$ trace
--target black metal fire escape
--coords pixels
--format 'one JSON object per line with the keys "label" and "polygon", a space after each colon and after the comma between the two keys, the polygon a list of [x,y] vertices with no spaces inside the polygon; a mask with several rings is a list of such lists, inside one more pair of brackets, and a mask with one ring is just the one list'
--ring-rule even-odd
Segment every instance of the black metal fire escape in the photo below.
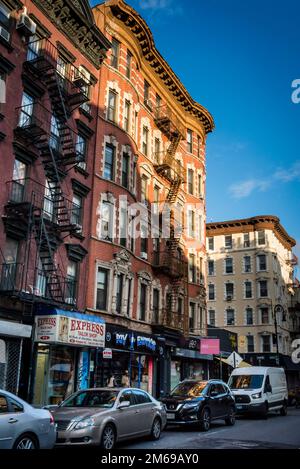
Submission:
{"label": "black metal fire escape", "polygon": [[[166,249],[156,257],[156,267],[170,277],[170,285],[171,289],[168,302],[161,318],[162,325],[174,329],[181,330],[186,336],[188,333],[188,322],[189,318],[188,305],[188,266],[180,247],[180,235],[175,224],[174,212],[173,207],[176,202],[180,188],[184,181],[184,169],[182,164],[175,158],[181,140],[185,139],[185,128],[180,122],[171,109],[167,105],[157,108],[155,116],[155,122],[157,126],[168,138],[170,142],[168,149],[163,154],[161,158],[156,154],[157,163],[155,165],[156,172],[169,183],[168,193],[164,202],[168,205],[171,212],[170,237],[166,243]],[[179,311],[175,308],[179,297],[183,291],[183,310]]]}

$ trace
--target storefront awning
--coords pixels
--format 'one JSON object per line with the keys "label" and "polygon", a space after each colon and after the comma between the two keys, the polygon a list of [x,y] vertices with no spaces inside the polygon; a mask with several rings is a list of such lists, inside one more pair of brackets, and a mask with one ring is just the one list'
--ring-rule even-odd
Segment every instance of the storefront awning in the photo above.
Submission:
{"label": "storefront awning", "polygon": [[8,321],[0,320],[0,335],[10,336],[14,337],[23,338],[30,338],[31,336],[32,330],[32,326],[19,323],[11,321]]}

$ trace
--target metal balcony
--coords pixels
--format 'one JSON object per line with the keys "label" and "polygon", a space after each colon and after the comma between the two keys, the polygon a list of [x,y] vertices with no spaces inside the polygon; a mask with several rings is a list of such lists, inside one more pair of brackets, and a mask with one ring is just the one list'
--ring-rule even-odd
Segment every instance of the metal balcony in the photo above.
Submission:
{"label": "metal balcony", "polygon": [[176,160],[174,156],[167,151],[161,152],[156,152],[154,156],[154,167],[157,173],[161,175],[170,182],[178,181],[179,184],[183,183],[185,179],[184,175],[185,175],[183,166],[180,162]]}
{"label": "metal balcony", "polygon": [[165,104],[156,108],[154,112],[154,119],[155,123],[160,130],[170,139],[176,135],[180,136],[184,140],[186,135],[186,130],[184,125],[180,121],[177,116],[168,105]]}
{"label": "metal balcony", "polygon": [[186,262],[182,259],[173,255],[168,251],[161,251],[159,252],[154,252],[152,258],[152,267],[158,271],[175,279],[180,278],[185,276],[187,268]]}

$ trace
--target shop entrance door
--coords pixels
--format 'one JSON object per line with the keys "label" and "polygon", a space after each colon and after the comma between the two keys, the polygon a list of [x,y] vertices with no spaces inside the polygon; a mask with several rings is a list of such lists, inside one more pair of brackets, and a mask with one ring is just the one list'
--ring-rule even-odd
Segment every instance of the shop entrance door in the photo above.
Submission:
{"label": "shop entrance door", "polygon": [[34,388],[34,394],[33,403],[36,405],[43,405],[47,403],[48,368],[49,358],[49,346],[41,344],[39,344],[38,347],[36,363],[36,368]]}

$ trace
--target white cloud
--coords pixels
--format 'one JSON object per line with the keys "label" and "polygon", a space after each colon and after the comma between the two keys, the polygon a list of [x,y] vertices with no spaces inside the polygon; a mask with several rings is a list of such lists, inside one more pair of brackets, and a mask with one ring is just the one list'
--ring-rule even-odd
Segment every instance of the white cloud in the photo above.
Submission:
{"label": "white cloud", "polygon": [[139,0],[139,7],[143,10],[147,10],[151,11],[151,13],[163,12],[169,14],[167,15],[171,15],[180,14],[182,11],[182,7],[175,1],[177,0]]}
{"label": "white cloud", "polygon": [[229,192],[233,198],[244,198],[249,196],[256,190],[260,192],[265,191],[271,187],[275,183],[282,183],[282,184],[291,182],[300,179],[300,161],[296,161],[293,165],[286,169],[279,168],[274,172],[268,175],[263,179],[249,179],[232,184],[229,188]]}

